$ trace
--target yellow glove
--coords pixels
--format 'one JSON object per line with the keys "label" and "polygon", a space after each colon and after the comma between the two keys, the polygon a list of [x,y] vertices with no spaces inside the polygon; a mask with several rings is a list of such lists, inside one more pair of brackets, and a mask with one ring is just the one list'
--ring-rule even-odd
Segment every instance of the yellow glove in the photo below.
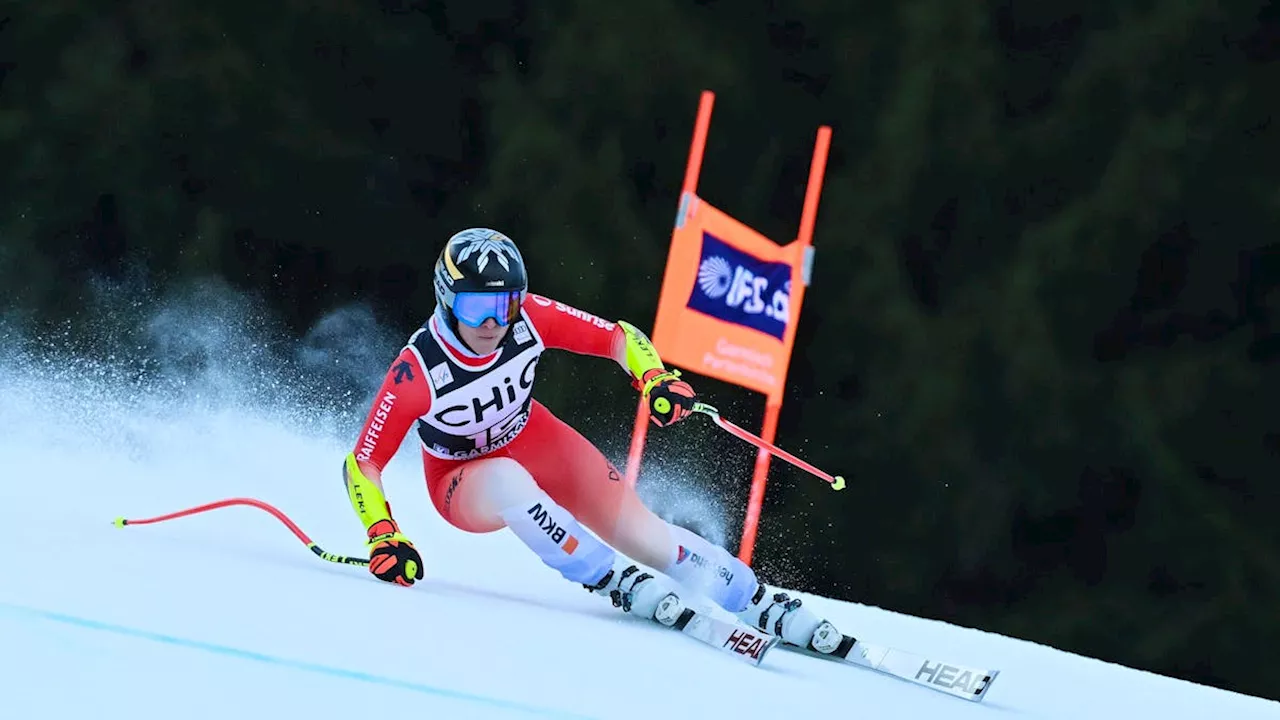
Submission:
{"label": "yellow glove", "polygon": [[370,557],[369,570],[378,579],[408,587],[424,576],[422,559],[414,546],[399,530],[398,526],[392,518],[389,505],[378,485],[363,474],[353,454],[349,454],[344,463],[344,479],[353,508],[365,527],[368,540]]}
{"label": "yellow glove", "polygon": [[626,345],[625,363],[633,379],[633,385],[650,404],[650,421],[661,427],[667,426],[683,419],[691,413],[697,397],[689,383],[680,379],[678,371],[666,370],[655,348],[644,333],[625,321],[618,321],[625,335]]}
{"label": "yellow glove", "polygon": [[424,577],[421,557],[410,541],[401,533],[393,520],[386,518],[368,529],[370,552],[369,570],[377,579],[405,586],[412,586],[415,581]]}
{"label": "yellow glove", "polygon": [[644,383],[642,391],[650,406],[650,419],[656,426],[663,427],[679,422],[690,415],[697,400],[696,394],[689,383],[679,378],[679,372],[654,369],[648,371],[642,379]]}

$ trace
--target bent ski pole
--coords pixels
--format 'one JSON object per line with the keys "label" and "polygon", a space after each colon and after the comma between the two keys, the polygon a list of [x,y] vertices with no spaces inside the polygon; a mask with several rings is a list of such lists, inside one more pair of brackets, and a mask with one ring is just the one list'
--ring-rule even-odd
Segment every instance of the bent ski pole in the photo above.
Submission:
{"label": "bent ski pole", "polygon": [[823,471],[753,434],[737,425],[722,418],[716,408],[706,403],[696,402],[693,407],[693,411],[707,415],[721,428],[733,435],[766,451],[777,457],[830,483],[833,490],[842,490],[845,486],[845,479],[841,476],[833,476]]}
{"label": "bent ski pole", "polygon": [[319,558],[335,563],[368,567],[369,559],[332,554],[325,551],[314,542],[285,514],[270,504],[252,498],[231,498],[151,518],[137,519],[115,518],[114,525],[122,528],[128,525],[140,525],[158,523],[234,505],[243,505],[258,508],[269,513],[282,523]]}

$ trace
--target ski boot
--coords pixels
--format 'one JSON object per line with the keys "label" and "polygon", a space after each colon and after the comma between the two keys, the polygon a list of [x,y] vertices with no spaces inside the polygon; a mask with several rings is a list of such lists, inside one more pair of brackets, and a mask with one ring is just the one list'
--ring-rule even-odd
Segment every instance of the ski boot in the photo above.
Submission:
{"label": "ski boot", "polygon": [[749,625],[770,634],[780,637],[783,643],[826,655],[836,652],[845,640],[845,636],[830,622],[819,618],[811,611],[803,607],[800,598],[791,599],[786,593],[770,589],[761,582],[747,607],[736,613],[737,617]]}
{"label": "ski boot", "polygon": [[668,627],[675,624],[685,607],[679,596],[674,592],[675,584],[660,574],[652,574],[620,556],[602,579],[593,585],[583,584],[587,590],[610,598],[613,605],[628,613],[633,613]]}

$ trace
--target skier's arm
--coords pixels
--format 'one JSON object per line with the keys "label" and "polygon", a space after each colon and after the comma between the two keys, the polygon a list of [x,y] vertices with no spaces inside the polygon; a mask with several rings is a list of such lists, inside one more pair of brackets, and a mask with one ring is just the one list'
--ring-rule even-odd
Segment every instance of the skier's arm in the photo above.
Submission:
{"label": "skier's arm", "polygon": [[414,352],[406,347],[391,365],[376,396],[352,451],[344,459],[343,476],[349,499],[368,536],[371,549],[370,571],[381,579],[408,586],[422,577],[421,560],[411,543],[399,532],[384,494],[381,478],[382,469],[395,453],[415,420],[427,412],[430,405],[430,392],[421,367]]}
{"label": "skier's arm", "polygon": [[656,349],[644,333],[626,321],[609,322],[589,313],[538,295],[530,294],[523,307],[548,348],[565,350],[581,354],[612,358],[631,376],[633,384],[651,404],[651,419],[658,425],[667,425],[688,416],[696,399],[693,389],[675,373],[666,369]]}
{"label": "skier's arm", "polygon": [[381,487],[381,471],[395,454],[415,420],[425,414],[430,407],[431,395],[416,353],[409,347],[405,347],[389,366],[358,436],[350,456],[363,474]]}
{"label": "skier's arm", "polygon": [[665,370],[656,350],[643,333],[625,321],[611,322],[581,310],[539,295],[530,294],[523,307],[547,348],[565,350],[574,353],[614,359],[638,384],[648,370]]}

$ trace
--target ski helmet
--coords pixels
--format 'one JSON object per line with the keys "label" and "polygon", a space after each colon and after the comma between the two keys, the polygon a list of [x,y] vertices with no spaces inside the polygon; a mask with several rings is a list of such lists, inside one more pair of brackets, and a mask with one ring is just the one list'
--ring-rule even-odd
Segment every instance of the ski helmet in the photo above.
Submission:
{"label": "ski helmet", "polygon": [[475,328],[491,317],[500,325],[508,325],[519,317],[522,304],[527,294],[527,276],[522,256],[512,240],[500,232],[486,228],[469,228],[451,236],[440,255],[434,268],[434,286],[437,303],[437,312],[450,328],[456,329],[455,321]]}

